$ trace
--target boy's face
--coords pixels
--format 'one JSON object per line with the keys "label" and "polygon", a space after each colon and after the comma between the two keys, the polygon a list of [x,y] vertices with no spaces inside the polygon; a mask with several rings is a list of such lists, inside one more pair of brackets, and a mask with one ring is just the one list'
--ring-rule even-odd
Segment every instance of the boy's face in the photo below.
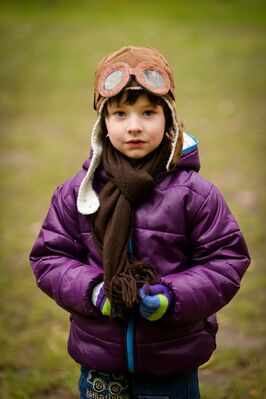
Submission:
{"label": "boy's face", "polygon": [[116,149],[128,157],[134,159],[141,159],[156,149],[162,141],[165,131],[165,118],[163,109],[161,105],[156,105],[152,104],[145,93],[139,97],[135,103],[131,105],[125,102],[124,95],[118,105],[115,100],[109,100],[107,106],[107,116],[105,117],[105,121],[110,141]]}

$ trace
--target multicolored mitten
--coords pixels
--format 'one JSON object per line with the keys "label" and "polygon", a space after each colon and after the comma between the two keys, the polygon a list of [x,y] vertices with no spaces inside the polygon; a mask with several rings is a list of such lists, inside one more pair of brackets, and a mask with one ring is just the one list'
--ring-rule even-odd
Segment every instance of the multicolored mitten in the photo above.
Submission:
{"label": "multicolored mitten", "polygon": [[95,307],[105,316],[111,316],[111,303],[109,299],[105,296],[104,291],[104,282],[102,282],[98,284],[94,288],[92,296],[92,301]]}
{"label": "multicolored mitten", "polygon": [[161,284],[149,285],[150,284],[145,284],[139,291],[139,295],[141,300],[139,306],[140,314],[148,320],[153,321],[159,320],[166,312],[173,300],[173,297],[171,292],[165,285]]}

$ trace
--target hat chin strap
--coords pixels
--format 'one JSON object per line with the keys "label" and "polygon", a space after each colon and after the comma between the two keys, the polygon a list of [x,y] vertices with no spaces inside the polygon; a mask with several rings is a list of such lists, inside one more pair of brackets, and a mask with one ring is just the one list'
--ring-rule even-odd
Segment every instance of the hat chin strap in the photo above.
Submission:
{"label": "hat chin strap", "polygon": [[[91,135],[91,146],[93,154],[89,167],[85,176],[80,185],[77,200],[77,208],[79,212],[84,215],[88,215],[93,214],[99,209],[100,204],[98,194],[94,190],[92,186],[93,177],[95,172],[97,168],[100,164],[101,160],[103,145],[103,134],[101,126],[102,114],[104,106],[109,98],[103,99],[103,101],[99,109],[98,117],[93,127]],[[169,100],[162,96],[161,98],[165,101],[169,108],[171,113],[173,124],[172,128],[175,133],[174,138],[172,142],[172,149],[168,160],[166,165],[166,169],[169,170],[172,159],[174,155],[175,149],[178,139],[179,133],[179,129],[178,125],[176,121],[175,113],[172,105]],[[127,87],[126,90],[143,90],[143,88],[138,86],[133,87]]]}

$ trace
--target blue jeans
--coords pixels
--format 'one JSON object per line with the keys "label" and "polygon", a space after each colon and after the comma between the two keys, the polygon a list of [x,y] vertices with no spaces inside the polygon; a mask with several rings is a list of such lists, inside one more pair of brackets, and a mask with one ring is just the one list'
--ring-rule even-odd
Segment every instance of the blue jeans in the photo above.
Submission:
{"label": "blue jeans", "polygon": [[200,396],[197,370],[185,374],[159,377],[143,375],[123,375],[104,373],[93,370],[89,370],[81,366],[81,374],[79,382],[80,399],[200,399]]}

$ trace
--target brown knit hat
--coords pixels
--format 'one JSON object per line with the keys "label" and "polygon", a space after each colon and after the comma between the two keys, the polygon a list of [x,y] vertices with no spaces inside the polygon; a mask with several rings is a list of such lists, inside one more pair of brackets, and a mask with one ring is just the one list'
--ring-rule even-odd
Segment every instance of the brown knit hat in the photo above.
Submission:
{"label": "brown knit hat", "polygon": [[[117,94],[127,86],[132,86],[130,77],[134,74],[133,85],[132,89],[143,89],[159,96],[164,100],[169,109],[172,120],[172,124],[167,131],[172,144],[172,151],[166,166],[167,171],[177,163],[182,154],[183,142],[183,125],[178,119],[176,114],[175,99],[175,88],[173,74],[172,70],[167,60],[154,48],[128,46],[109,54],[101,60],[96,69],[94,87],[94,107],[97,111],[97,118],[91,134],[91,146],[93,155],[86,175],[80,185],[77,202],[78,211],[83,214],[91,214],[96,213],[100,205],[98,195],[94,190],[92,184],[92,180],[95,172],[101,161],[103,143],[105,135],[102,126],[102,115],[104,107],[109,98]],[[110,87],[109,93],[104,86],[108,79],[114,76],[114,80],[109,79]],[[117,80],[118,75],[112,75],[113,72],[120,70],[122,78]]]}

